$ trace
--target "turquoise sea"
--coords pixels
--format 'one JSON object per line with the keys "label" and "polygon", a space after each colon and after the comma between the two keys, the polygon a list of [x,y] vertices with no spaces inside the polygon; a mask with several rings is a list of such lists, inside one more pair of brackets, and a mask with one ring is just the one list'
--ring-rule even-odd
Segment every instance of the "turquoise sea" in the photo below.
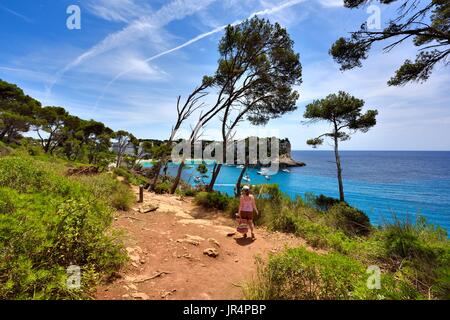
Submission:
{"label": "turquoise sea", "polygon": [[[378,225],[390,220],[394,214],[399,218],[414,221],[418,214],[425,216],[429,222],[439,225],[450,231],[450,152],[394,151],[341,151],[346,201],[350,204],[366,212],[369,216],[373,224]],[[338,190],[333,151],[294,151],[292,155],[294,159],[307,163],[306,167],[292,168],[290,173],[281,172],[271,177],[270,183],[278,183],[282,191],[293,197],[310,192],[338,198]],[[218,179],[216,189],[233,195],[233,189],[240,172],[238,168],[224,166]],[[258,169],[248,169],[252,185],[269,182],[262,176],[257,174]],[[183,172],[183,179],[195,185],[194,177],[198,175],[195,171],[195,166],[191,166]],[[174,173],[176,168],[170,167],[170,173]]]}

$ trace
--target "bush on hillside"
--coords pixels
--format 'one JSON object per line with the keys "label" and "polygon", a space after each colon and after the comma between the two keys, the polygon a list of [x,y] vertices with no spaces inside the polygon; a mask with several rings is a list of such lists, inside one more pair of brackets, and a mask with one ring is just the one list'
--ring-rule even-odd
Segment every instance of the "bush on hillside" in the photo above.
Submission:
{"label": "bush on hillside", "polygon": [[119,167],[114,169],[113,172],[115,176],[119,176],[124,178],[124,182],[134,185],[138,186],[140,185],[144,185],[144,186],[148,184],[148,180],[144,177],[134,172],[123,167]]}
{"label": "bush on hillside", "polygon": [[350,238],[343,232],[327,225],[323,221],[324,215],[315,209],[308,206],[299,198],[294,200],[284,197],[282,200],[273,202],[265,199],[257,199],[257,204],[260,214],[256,219],[257,223],[267,226],[271,230],[292,233],[305,239],[313,247],[328,249],[333,249],[340,252],[345,253],[349,251],[353,245]]}
{"label": "bush on hillside", "polygon": [[111,204],[114,208],[122,211],[126,211],[130,210],[133,204],[135,203],[136,199],[135,195],[132,193],[129,187],[123,184],[118,184],[117,188],[113,194],[111,196]]}
{"label": "bush on hillside", "polygon": [[372,227],[371,226],[370,221],[367,215],[363,212],[348,205],[344,203],[340,203],[331,207],[326,213],[327,223],[335,228],[343,231],[346,235],[351,236],[365,236],[369,234]]}
{"label": "bush on hillside", "polygon": [[283,300],[317,300],[321,299],[330,300],[339,300],[352,298],[352,293],[359,284],[365,280],[365,268],[357,261],[340,254],[332,253],[322,255],[308,251],[302,247],[297,248],[288,249],[279,254],[271,256],[265,265],[260,259],[256,282],[255,281],[245,288],[246,299]]}
{"label": "bush on hillside", "polygon": [[255,185],[251,187],[252,194],[256,197],[255,198],[271,200],[272,201],[281,201],[284,197],[284,196],[280,189],[278,184],[262,184],[260,185]]}
{"label": "bush on hillside", "polygon": [[226,210],[230,201],[230,197],[224,194],[218,193],[220,192],[200,192],[196,195],[195,200],[195,202],[199,205],[200,205],[206,208],[222,210]]}
{"label": "bush on hillside", "polygon": [[182,188],[178,188],[176,192],[178,195],[188,197],[195,197],[199,191],[194,188],[190,186],[183,186]]}
{"label": "bush on hillside", "polygon": [[386,224],[376,236],[378,240],[382,242],[385,250],[383,255],[379,257],[380,260],[385,261],[389,264],[394,272],[403,278],[408,279],[417,289],[434,297],[447,300],[450,296],[450,246],[448,241],[446,232],[440,228],[436,228],[432,225],[428,224],[423,217],[419,217],[416,223],[402,222],[396,219],[391,223]]}
{"label": "bush on hillside", "polygon": [[[10,157],[0,158],[0,186],[12,188],[24,193],[45,192],[43,191],[54,192],[61,195],[66,195],[71,191],[71,187],[74,187],[79,189],[78,186],[71,186],[69,180],[59,175],[59,171],[61,169],[57,163],[47,163],[34,160],[30,157],[30,158],[11,156]],[[61,170],[65,171],[65,167]]]}
{"label": "bush on hillside", "polygon": [[[117,182],[110,176],[101,176],[105,181],[109,179],[108,183],[102,184],[102,188],[97,188],[98,183],[86,183],[91,177],[84,177],[79,180],[59,175],[63,168],[57,163],[47,163],[28,158],[9,157],[0,159],[0,193],[2,201],[0,203],[0,299],[71,299],[88,298],[95,286],[101,278],[111,276],[127,260],[122,245],[118,240],[116,235],[107,232],[112,222],[113,209],[110,205],[110,196],[117,191],[114,187]],[[71,265],[81,266],[82,286],[80,290],[69,290],[66,284],[68,277],[67,268]]]}
{"label": "bush on hillside", "polygon": [[321,211],[327,211],[333,207],[334,206],[340,203],[340,201],[341,200],[326,196],[322,194],[318,196],[315,196],[315,195],[311,193],[307,193],[305,196],[306,201],[308,205]]}
{"label": "bush on hillside", "polygon": [[172,185],[173,184],[169,181],[164,181],[157,183],[154,189],[154,192],[157,194],[166,194],[170,193]]}

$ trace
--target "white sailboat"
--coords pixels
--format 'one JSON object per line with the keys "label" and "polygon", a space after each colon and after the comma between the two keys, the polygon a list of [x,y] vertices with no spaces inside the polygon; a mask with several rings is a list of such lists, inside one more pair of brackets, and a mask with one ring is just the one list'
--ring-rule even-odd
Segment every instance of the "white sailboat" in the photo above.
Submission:
{"label": "white sailboat", "polygon": [[268,169],[264,168],[262,170],[257,172],[258,175],[268,175],[269,171]]}

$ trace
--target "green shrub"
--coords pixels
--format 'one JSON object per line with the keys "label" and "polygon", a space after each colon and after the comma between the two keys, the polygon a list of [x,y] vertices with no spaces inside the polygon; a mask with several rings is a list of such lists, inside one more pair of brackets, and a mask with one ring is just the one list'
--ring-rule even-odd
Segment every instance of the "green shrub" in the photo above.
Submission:
{"label": "green shrub", "polygon": [[372,289],[368,288],[367,283],[363,281],[359,283],[352,295],[354,299],[365,300],[411,300],[424,299],[425,297],[408,281],[400,278],[396,278],[395,275],[387,273],[382,273],[380,279],[380,289]]}
{"label": "green shrub", "polygon": [[173,184],[169,181],[161,181],[163,182],[159,182],[155,187],[154,192],[157,194],[166,194],[170,193],[172,185]]}
{"label": "green shrub", "polygon": [[220,210],[226,210],[230,201],[230,198],[226,195],[222,194],[218,192],[199,192],[196,196],[195,198],[195,202],[199,205],[200,205],[206,208],[212,208]]}
{"label": "green shrub", "polygon": [[[114,274],[126,259],[122,244],[114,233],[109,232],[113,210],[110,204],[110,197],[117,182],[109,175],[78,178],[70,178],[61,175],[65,168],[58,163],[48,163],[31,158],[15,156],[0,159],[0,244],[0,299],[77,299],[89,297],[100,279]],[[82,288],[78,290],[68,290],[66,283],[68,276],[66,269],[71,265],[79,265],[82,271]]]}
{"label": "green shrub", "polygon": [[257,279],[245,289],[246,298],[251,299],[292,300],[306,300],[330,299],[335,300],[348,299],[352,298],[352,293],[359,284],[365,280],[365,268],[357,261],[340,254],[334,253],[323,255],[308,251],[304,248],[300,248],[288,249],[281,253],[270,257],[268,263],[264,264],[260,261],[260,265],[258,270]]}
{"label": "green shrub", "polygon": [[350,206],[344,203],[340,203],[333,206],[327,211],[326,215],[328,224],[332,226],[337,229],[342,230],[346,235],[351,236],[365,236],[369,234],[372,227],[371,226],[370,221],[368,217],[365,213]]}
{"label": "green shrub", "polygon": [[90,176],[78,176],[71,178],[81,183],[82,183],[85,188],[89,189],[92,198],[101,199],[107,199],[108,203],[112,205],[115,209],[126,211],[130,209],[135,200],[135,196],[129,186],[115,179],[109,173],[102,173],[102,174]]}
{"label": "green shrub", "polygon": [[112,195],[111,198],[111,205],[115,208],[119,210],[126,211],[130,210],[135,201],[135,195],[133,194],[128,186],[123,184],[120,184]]}
{"label": "green shrub", "polygon": [[259,185],[256,185],[251,187],[252,192],[255,197],[262,199],[266,199],[274,201],[280,201],[285,197],[281,191],[278,184],[263,184]]}
{"label": "green shrub", "polygon": [[198,191],[190,186],[189,185],[187,186],[183,186],[182,188],[178,188],[176,192],[179,195],[187,197],[194,197],[197,195]]}
{"label": "green shrub", "polygon": [[22,192],[29,193],[35,192],[43,189],[47,190],[53,188],[55,184],[55,180],[59,180],[52,175],[48,175],[45,171],[38,167],[28,159],[24,159],[17,157],[6,157],[0,159],[0,186],[12,188]]}
{"label": "green shrub", "polygon": [[376,234],[377,240],[383,244],[384,249],[384,253],[377,258],[381,261],[384,261],[390,265],[392,270],[400,277],[410,282],[420,291],[425,295],[431,295],[432,298],[447,299],[450,297],[450,246],[448,241],[446,232],[440,228],[436,228],[432,225],[428,224],[423,217],[419,217],[415,224],[408,221],[403,222],[396,219],[391,223],[384,225],[382,229]]}
{"label": "green shrub", "polygon": [[333,207],[334,206],[340,203],[340,200],[334,198],[328,197],[324,195],[319,195],[319,196],[315,198],[314,203],[317,209],[323,211],[327,211]]}
{"label": "green shrub", "polygon": [[271,230],[292,233],[305,239],[307,243],[314,247],[326,249],[333,249],[342,253],[346,253],[350,251],[354,245],[349,237],[343,232],[327,225],[323,222],[324,214],[304,204],[302,200],[298,198],[294,200],[287,198],[283,198],[275,202],[269,199],[258,199],[257,204],[260,214],[256,220],[258,224],[262,224],[266,226]]}
{"label": "green shrub", "polygon": [[126,183],[129,183],[137,186],[141,185],[145,185],[148,184],[148,180],[144,177],[129,170],[125,168],[121,167],[113,169],[113,173],[117,176],[120,176],[124,178]]}

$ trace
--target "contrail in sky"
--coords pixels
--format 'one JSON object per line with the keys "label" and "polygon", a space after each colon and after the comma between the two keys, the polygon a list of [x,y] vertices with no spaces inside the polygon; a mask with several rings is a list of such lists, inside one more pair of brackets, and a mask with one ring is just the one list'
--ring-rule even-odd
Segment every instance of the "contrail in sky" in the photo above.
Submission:
{"label": "contrail in sky", "polygon": [[[220,32],[224,30],[229,24],[227,24],[216,28],[208,32],[199,35],[193,38],[178,46],[155,55],[143,60],[147,63],[166,55],[179,50],[203,39],[212,35]],[[279,5],[275,7],[262,10],[253,13],[247,18],[250,19],[256,16],[265,15],[269,15],[280,11],[306,1],[307,0],[291,0]],[[106,92],[112,84],[125,75],[129,73],[136,68],[131,68],[118,74],[113,78],[109,82],[102,91],[102,93],[95,103],[94,112],[97,108],[99,103],[103,98]],[[245,19],[239,20],[230,24],[233,26],[237,25],[243,22]]]}
{"label": "contrail in sky", "polygon": [[26,16],[19,13],[15,11],[4,6],[0,5],[0,9],[1,9],[15,16],[20,18],[29,23],[31,23],[34,21],[32,20]]}
{"label": "contrail in sky", "polygon": [[48,93],[51,93],[52,89],[65,73],[89,59],[97,56],[117,47],[129,42],[135,41],[141,37],[154,35],[162,27],[175,20],[180,20],[201,10],[218,0],[173,0],[161,8],[155,13],[149,16],[145,16],[130,23],[120,31],[110,34],[101,41],[69,63],[56,74],[54,78],[47,87]]}

